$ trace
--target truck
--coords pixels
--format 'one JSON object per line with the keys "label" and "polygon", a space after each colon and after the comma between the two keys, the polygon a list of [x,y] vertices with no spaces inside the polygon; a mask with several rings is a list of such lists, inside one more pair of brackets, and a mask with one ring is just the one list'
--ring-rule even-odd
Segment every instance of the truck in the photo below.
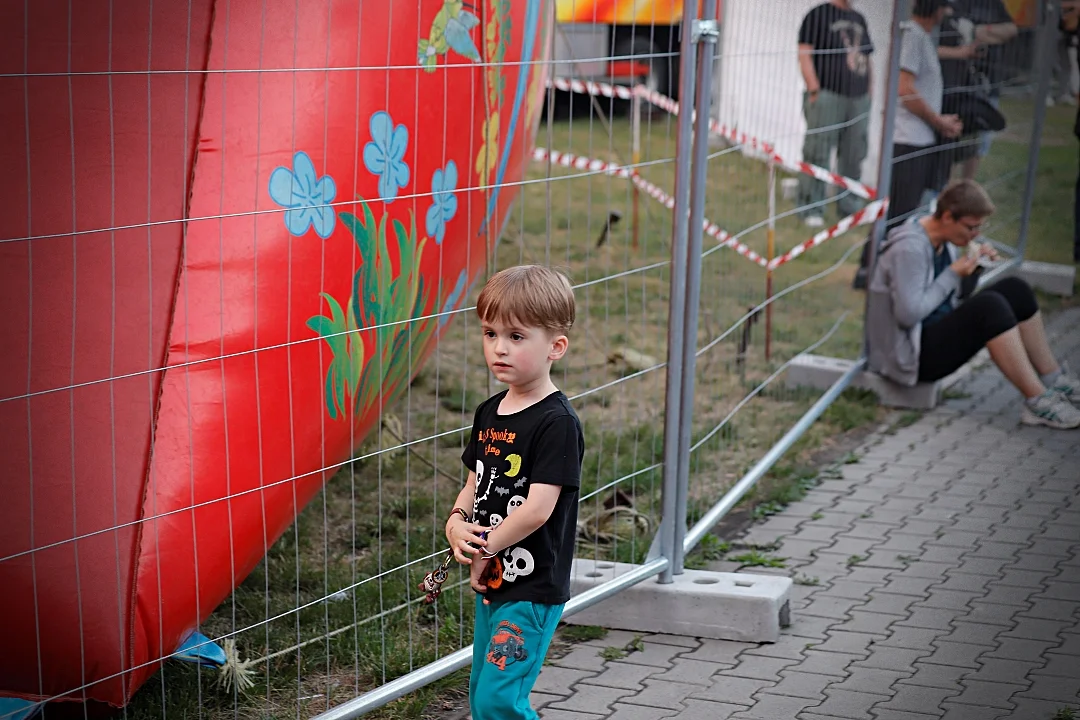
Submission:
{"label": "truck", "polygon": [[555,74],[567,77],[626,85],[641,83],[653,90],[672,97],[677,95],[678,82],[681,22],[684,4],[682,0],[556,0]]}

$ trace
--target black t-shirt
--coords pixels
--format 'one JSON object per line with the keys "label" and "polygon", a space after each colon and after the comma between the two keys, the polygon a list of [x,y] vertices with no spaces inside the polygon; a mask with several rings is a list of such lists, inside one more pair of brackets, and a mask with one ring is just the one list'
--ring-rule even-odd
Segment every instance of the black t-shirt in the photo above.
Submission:
{"label": "black t-shirt", "polygon": [[516,545],[506,548],[490,561],[486,597],[492,601],[525,601],[555,605],[567,602],[570,597],[570,574],[575,542],[581,467],[584,454],[584,440],[580,421],[563,393],[556,391],[534,404],[516,413],[500,416],[498,409],[505,391],[488,399],[477,408],[470,439],[462,455],[463,464],[477,474],[477,488],[472,517],[479,524],[495,527],[525,501],[533,484],[558,485],[562,489],[554,510],[544,525]]}
{"label": "black t-shirt", "polygon": [[[943,84],[946,91],[952,90],[957,91],[974,90],[978,79],[974,71],[974,63],[968,59],[947,59],[941,58],[940,62]],[[946,17],[941,26],[938,41],[939,47],[961,47],[971,42],[973,38],[969,37],[974,29],[970,23],[964,24],[956,16]]]}
{"label": "black t-shirt", "polygon": [[[975,26],[1000,24],[1015,22],[1001,0],[954,0],[953,9],[953,17],[969,19]],[[991,93],[996,96],[1000,93],[1000,85],[1007,77],[1006,58],[1006,48],[1010,43],[986,46],[984,50],[974,61],[975,68],[987,77],[992,86]]]}
{"label": "black t-shirt", "polygon": [[855,10],[844,10],[830,3],[825,3],[812,8],[803,19],[798,35],[798,43],[813,46],[812,62],[822,88],[849,97],[860,97],[868,93],[870,60],[873,48],[865,18]]}

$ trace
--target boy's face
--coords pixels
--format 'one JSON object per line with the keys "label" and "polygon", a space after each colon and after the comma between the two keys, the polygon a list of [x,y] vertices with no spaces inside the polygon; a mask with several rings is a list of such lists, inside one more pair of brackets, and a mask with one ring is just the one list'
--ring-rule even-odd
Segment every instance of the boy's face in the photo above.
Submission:
{"label": "boy's face", "polygon": [[962,216],[958,218],[953,217],[951,212],[944,212],[943,219],[948,241],[959,247],[965,247],[979,236],[985,219],[971,216]]}
{"label": "boy's face", "polygon": [[489,369],[499,381],[512,386],[523,386],[547,376],[552,362],[565,355],[568,343],[566,336],[542,328],[525,326],[517,322],[485,321],[482,324],[485,360]]}

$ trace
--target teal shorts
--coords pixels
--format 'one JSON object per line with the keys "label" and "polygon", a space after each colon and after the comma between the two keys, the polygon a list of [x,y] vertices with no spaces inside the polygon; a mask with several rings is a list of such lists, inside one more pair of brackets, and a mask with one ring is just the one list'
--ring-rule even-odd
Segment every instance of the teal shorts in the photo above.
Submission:
{"label": "teal shorts", "polygon": [[472,720],[536,720],[539,716],[529,703],[530,694],[542,668],[545,655],[562,614],[563,605],[549,605],[520,601],[484,604],[482,596],[476,595],[475,630],[470,688],[470,706]]}

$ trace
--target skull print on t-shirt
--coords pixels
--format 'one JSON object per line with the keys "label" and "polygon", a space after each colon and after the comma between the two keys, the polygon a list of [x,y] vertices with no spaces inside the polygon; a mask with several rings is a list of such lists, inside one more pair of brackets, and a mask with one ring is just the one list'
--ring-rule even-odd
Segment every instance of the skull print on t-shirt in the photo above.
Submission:
{"label": "skull print on t-shirt", "polygon": [[470,438],[462,455],[463,464],[476,472],[476,488],[472,512],[475,522],[495,529],[527,503],[530,487],[535,484],[561,486],[561,491],[556,506],[544,525],[516,544],[502,550],[486,571],[487,597],[493,601],[523,600],[551,604],[565,603],[569,598],[569,578],[576,528],[578,490],[584,442],[579,420],[563,394],[559,391],[516,413],[501,415],[498,410],[505,391],[483,402],[477,410]]}

